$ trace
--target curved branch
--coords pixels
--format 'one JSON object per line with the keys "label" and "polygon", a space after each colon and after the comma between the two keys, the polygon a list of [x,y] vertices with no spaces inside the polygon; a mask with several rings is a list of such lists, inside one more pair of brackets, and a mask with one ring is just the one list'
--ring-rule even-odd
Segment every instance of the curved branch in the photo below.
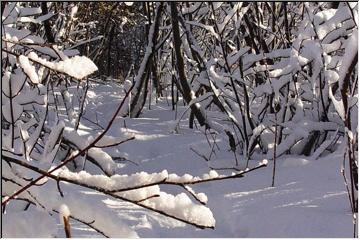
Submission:
{"label": "curved branch", "polygon": [[69,158],[65,160],[59,165],[48,172],[44,173],[39,177],[32,181],[28,184],[22,188],[17,191],[7,198],[2,200],[2,205],[4,206],[12,199],[29,188],[34,185],[40,180],[49,175],[55,171],[66,165],[68,163],[72,161],[77,157],[83,154],[101,140],[101,139],[106,133],[109,130],[125,102],[125,101],[130,93],[134,86],[134,84],[133,84],[118,107],[108,124],[104,131],[87,146],[76,154]]}

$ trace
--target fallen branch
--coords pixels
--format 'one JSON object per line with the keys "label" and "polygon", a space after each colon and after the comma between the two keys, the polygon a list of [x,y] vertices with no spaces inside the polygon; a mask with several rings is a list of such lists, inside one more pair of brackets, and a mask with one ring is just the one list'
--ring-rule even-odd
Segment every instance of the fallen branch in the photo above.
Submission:
{"label": "fallen branch", "polygon": [[[139,206],[158,213],[165,216],[169,217],[194,226],[201,229],[208,228],[215,228],[212,226],[206,226],[197,224],[167,213],[161,210],[153,208],[141,203],[148,199],[144,199],[140,201],[137,201],[120,196],[116,193],[127,191],[148,187],[161,184],[174,185],[179,186],[183,188],[187,186],[184,185],[196,184],[213,181],[217,181],[221,180],[238,178],[242,177],[247,173],[263,167],[267,166],[267,161],[264,161],[256,167],[242,171],[232,175],[226,176],[220,176],[212,178],[206,179],[200,179],[192,181],[171,181],[166,178],[162,180],[152,183],[135,186],[114,190],[109,190],[102,187],[94,186],[71,179],[59,176],[53,175],[51,170],[48,172],[31,165],[24,161],[6,156],[3,156],[3,159],[8,162],[17,164],[32,170],[41,174],[45,177],[45,176],[53,179],[57,181],[62,181],[74,184],[88,188],[105,194],[120,200],[132,203]],[[154,195],[149,198],[157,197]]]}

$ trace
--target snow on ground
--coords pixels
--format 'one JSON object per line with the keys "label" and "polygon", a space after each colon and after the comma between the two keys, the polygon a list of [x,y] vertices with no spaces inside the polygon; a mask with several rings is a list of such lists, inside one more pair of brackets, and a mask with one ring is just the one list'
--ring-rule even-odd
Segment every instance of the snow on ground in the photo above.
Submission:
{"label": "snow on ground", "polygon": [[[278,166],[275,187],[270,187],[272,174],[272,160],[267,167],[250,173],[244,178],[199,184],[191,187],[198,193],[203,191],[208,197],[208,206],[212,211],[216,221],[215,229],[200,230],[180,222],[159,215],[131,204],[109,198],[101,194],[86,190],[90,198],[102,200],[107,207],[117,212],[122,221],[127,223],[141,237],[352,237],[352,219],[350,207],[340,170],[342,159],[341,155],[336,152],[313,161],[302,156],[285,156],[278,159]],[[108,149],[109,153],[123,152],[127,153],[127,157],[138,164],[128,163],[118,170],[118,174],[129,174],[142,171],[150,172],[159,172],[166,169],[169,173],[199,175],[210,172],[209,166],[233,166],[235,160],[232,152],[227,151],[226,143],[218,138],[218,144],[222,150],[209,163],[191,151],[190,147],[209,153],[210,149],[204,134],[196,129],[192,130],[187,127],[188,123],[186,119],[181,121],[180,130],[177,134],[173,132],[175,112],[170,110],[166,100],[162,99],[156,106],[152,105],[150,110],[146,109],[139,119],[119,118],[111,128],[110,135],[117,137],[127,135],[135,134],[136,140],[125,143],[116,148]],[[123,94],[118,94],[123,90],[115,85],[98,85],[88,91],[89,109],[84,115],[95,122],[95,110],[100,124],[105,126],[115,110]],[[72,222],[73,237],[98,237],[97,233],[81,224]],[[183,189],[172,186],[159,186],[170,193],[180,193]],[[82,124],[88,127],[96,127],[86,120],[82,120]],[[185,108],[180,103],[178,110],[178,117]],[[62,236],[63,228],[60,222],[58,232]],[[260,158],[249,162],[255,166]],[[240,161],[243,165],[245,160],[240,157]]]}

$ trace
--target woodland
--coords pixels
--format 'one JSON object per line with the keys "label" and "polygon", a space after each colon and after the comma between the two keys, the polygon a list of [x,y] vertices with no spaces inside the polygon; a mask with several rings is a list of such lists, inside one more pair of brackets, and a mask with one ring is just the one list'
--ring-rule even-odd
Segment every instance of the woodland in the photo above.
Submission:
{"label": "woodland", "polygon": [[161,237],[358,237],[358,2],[215,2],[15,2],[1,1],[1,148],[1,216],[2,237],[115,237],[120,238]]}

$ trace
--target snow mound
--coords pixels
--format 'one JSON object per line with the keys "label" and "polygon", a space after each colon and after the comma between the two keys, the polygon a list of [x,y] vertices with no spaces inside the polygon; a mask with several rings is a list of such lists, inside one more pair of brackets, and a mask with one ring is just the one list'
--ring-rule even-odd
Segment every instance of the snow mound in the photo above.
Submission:
{"label": "snow mound", "polygon": [[166,212],[172,215],[177,217],[194,223],[200,225],[210,227],[215,227],[215,220],[212,213],[210,209],[204,206],[200,205],[193,204],[190,198],[184,193],[179,194],[175,196],[160,191],[160,197],[144,201],[144,205]]}

